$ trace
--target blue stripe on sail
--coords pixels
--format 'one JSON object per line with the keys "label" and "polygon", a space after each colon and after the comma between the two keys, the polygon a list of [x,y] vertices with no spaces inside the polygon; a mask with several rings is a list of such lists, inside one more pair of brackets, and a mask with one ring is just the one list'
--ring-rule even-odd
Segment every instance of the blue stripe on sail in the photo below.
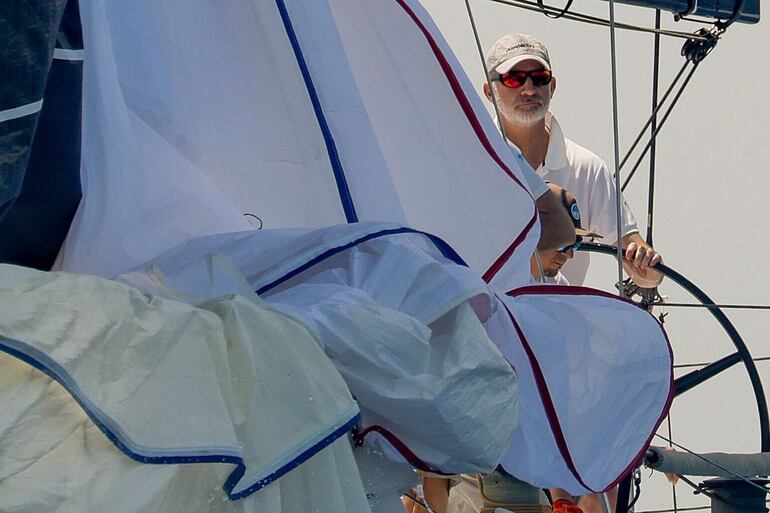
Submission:
{"label": "blue stripe on sail", "polygon": [[147,464],[227,463],[237,466],[227,478],[223,488],[230,500],[241,499],[257,491],[303,463],[352,429],[362,419],[359,412],[306,450],[296,455],[288,462],[276,470],[235,494],[230,493],[245,473],[246,467],[237,447],[214,447],[191,449],[178,449],[163,455],[158,449],[143,448],[132,442],[117,423],[90,401],[83,393],[75,381],[64,368],[41,351],[22,342],[0,336],[0,350],[22,361],[39,370],[61,385],[78,404],[90,419],[119,450],[137,462]]}
{"label": "blue stripe on sail", "polygon": [[438,237],[429,233],[405,227],[383,230],[368,234],[352,241],[330,249],[320,254],[280,277],[256,290],[256,293],[261,295],[306,270],[330,257],[335,255],[345,250],[370,240],[385,236],[408,233],[424,235],[428,238],[441,253],[446,258],[459,265],[469,267],[455,250],[447,243]]}
{"label": "blue stripe on sail", "polygon": [[285,30],[289,39],[304,81],[323,136],[334,175],[338,191],[347,222],[351,223],[358,222],[358,218],[352,198],[334,140],[328,125],[308,68],[285,5],[284,0],[276,0],[276,4],[281,16]]}
{"label": "blue stripe on sail", "polygon": [[354,417],[308,449],[300,454],[291,461],[279,469],[240,492],[233,494],[230,493],[233,488],[241,476],[237,476],[234,480],[235,472],[233,472],[226,482],[224,488],[227,492],[231,500],[235,500],[243,498],[257,491],[303,463],[346,433],[352,430],[361,421],[361,414],[357,413]]}

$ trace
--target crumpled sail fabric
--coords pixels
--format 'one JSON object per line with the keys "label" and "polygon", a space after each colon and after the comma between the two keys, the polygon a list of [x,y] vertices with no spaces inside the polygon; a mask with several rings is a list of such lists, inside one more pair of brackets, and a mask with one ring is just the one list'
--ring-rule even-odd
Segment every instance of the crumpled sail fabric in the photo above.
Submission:
{"label": "crumpled sail fabric", "polygon": [[490,334],[508,360],[513,363],[519,376],[521,420],[511,445],[501,462],[504,468],[521,479],[542,488],[561,487],[576,495],[603,491],[620,481],[641,459],[654,433],[666,415],[673,396],[673,360],[664,330],[655,318],[637,305],[607,293],[584,287],[542,285],[517,288],[501,298],[500,307],[487,324]]}
{"label": "crumpled sail fabric", "polygon": [[[257,299],[232,294],[208,301],[199,307],[151,296],[112,281],[66,273],[46,273],[5,265],[0,266],[0,360],[9,373],[3,373],[3,460],[0,499],[4,512],[15,501],[23,511],[58,511],[57,501],[64,502],[85,491],[85,497],[125,486],[126,479],[144,483],[159,473],[169,483],[182,472],[211,483],[215,476],[225,477],[205,492],[219,501],[246,497],[279,478],[342,437],[359,421],[359,411],[345,384],[306,329]],[[81,459],[88,448],[81,436],[97,434],[95,427],[134,463],[127,464],[124,457],[106,456],[107,461],[117,462],[113,469],[97,458],[85,466],[77,479],[64,479],[51,492],[42,475],[68,475],[67,466],[46,470],[53,463]],[[333,457],[347,473],[333,477],[353,479],[349,490],[341,496],[365,504],[365,497],[349,450],[336,449],[320,459]],[[142,489],[142,500],[163,502],[165,491],[155,485]],[[179,464],[195,463],[226,467],[222,470],[185,471]],[[105,490],[99,468],[117,478]],[[197,486],[194,479],[174,486],[189,491]],[[164,472],[144,463],[171,465],[174,469]],[[99,441],[97,454],[109,452]],[[26,488],[30,493],[18,496],[19,487]],[[190,497],[201,497],[201,491],[192,491]],[[313,464],[300,473],[319,469]]]}
{"label": "crumpled sail fabric", "polygon": [[[433,238],[392,225],[361,223],[305,232],[275,230],[211,236],[187,243],[118,278],[146,292],[177,294],[191,299],[237,291],[236,273],[242,273],[269,304],[299,321],[314,334],[360,404],[363,415],[358,440],[367,440],[373,433],[414,467],[450,473],[491,470],[509,445],[517,422],[517,384],[514,372],[490,340],[468,300],[479,296],[480,312],[489,311],[489,289],[475,273],[451,260],[458,257]],[[230,273],[222,270],[228,265],[239,268]]]}
{"label": "crumpled sail fabric", "polygon": [[497,132],[476,92],[433,23],[416,1],[254,0],[213,4],[202,0],[186,2],[184,12],[169,4],[148,0],[120,3],[97,0],[83,3],[81,11],[85,44],[82,178],[84,197],[58,260],[57,268],[114,277],[193,237],[251,228],[243,213],[258,215],[265,228],[318,227],[354,221],[391,221],[433,233],[454,247],[476,272],[509,288],[528,281],[527,262],[539,233],[534,203],[521,178],[520,164]]}
{"label": "crumpled sail fabric", "polygon": [[[137,267],[175,247],[193,239],[249,229],[244,212],[258,217],[264,228],[313,228],[357,221],[389,221],[438,235],[461,254],[473,271],[500,292],[529,282],[528,262],[540,232],[533,200],[521,178],[522,155],[513,154],[496,130],[477,94],[428,16],[415,0],[246,0],[224,3],[190,0],[181,11],[171,4],[146,0],[121,3],[95,0],[82,5],[85,48],[82,181],[84,197],[57,262],[61,269],[113,277]],[[581,311],[581,323],[542,331],[542,347],[577,330],[594,333],[592,323],[614,322],[602,305],[585,305],[567,296],[558,307]],[[516,471],[539,480],[538,459],[548,440],[521,447],[523,460],[533,465]],[[582,475],[578,476],[555,471],[564,488],[583,489],[605,486]],[[330,330],[315,314],[331,307],[321,298],[302,315],[311,330]],[[662,333],[639,329],[656,351],[668,347]],[[669,380],[660,377],[665,363],[630,360],[627,365],[644,369],[657,364],[655,375],[668,387]],[[605,451],[598,461],[626,467],[628,460]],[[657,424],[648,422],[640,439],[629,437],[630,446],[640,447]],[[568,436],[601,437],[570,423]],[[444,297],[426,299],[425,309],[444,307]],[[625,328],[631,333],[648,321],[633,317]],[[234,266],[254,285],[258,281],[237,261]],[[519,429],[538,419],[529,415],[520,417]],[[511,322],[508,344],[520,344]],[[270,290],[268,279],[255,287],[261,295]],[[559,372],[562,367],[543,366],[544,373]],[[606,430],[616,425],[607,411]],[[539,432],[543,438],[554,437],[551,430]],[[278,246],[265,246],[264,256]]]}

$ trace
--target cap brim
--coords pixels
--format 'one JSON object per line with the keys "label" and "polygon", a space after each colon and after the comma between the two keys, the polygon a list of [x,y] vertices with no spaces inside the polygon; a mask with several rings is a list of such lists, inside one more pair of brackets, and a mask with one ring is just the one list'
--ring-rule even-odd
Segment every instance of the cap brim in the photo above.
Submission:
{"label": "cap brim", "polygon": [[587,238],[603,238],[603,236],[597,233],[588,231],[584,229],[580,228],[575,228],[575,231],[576,235]]}
{"label": "cap brim", "polygon": [[509,71],[517,64],[523,61],[528,60],[534,60],[542,64],[547,70],[551,70],[550,66],[545,60],[538,56],[527,54],[519,55],[508,59],[494,68],[495,71],[499,74],[503,74]]}

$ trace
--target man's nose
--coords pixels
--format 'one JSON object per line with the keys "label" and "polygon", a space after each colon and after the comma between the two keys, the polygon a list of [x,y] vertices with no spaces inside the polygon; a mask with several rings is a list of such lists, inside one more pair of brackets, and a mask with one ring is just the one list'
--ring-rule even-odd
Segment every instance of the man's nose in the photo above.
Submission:
{"label": "man's nose", "polygon": [[522,85],[520,90],[522,94],[531,95],[536,94],[536,88],[533,83],[531,77],[527,76],[524,83]]}

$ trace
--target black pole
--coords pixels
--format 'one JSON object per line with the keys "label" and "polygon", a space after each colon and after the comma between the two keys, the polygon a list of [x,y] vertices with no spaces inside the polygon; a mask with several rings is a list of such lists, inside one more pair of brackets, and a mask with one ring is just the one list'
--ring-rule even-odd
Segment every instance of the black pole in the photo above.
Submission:
{"label": "black pole", "polygon": [[[653,111],[651,127],[652,144],[650,150],[648,196],[648,212],[646,242],[653,247],[653,221],[655,181],[656,147],[657,115],[659,80],[660,56],[660,35],[657,31],[654,37],[654,54],[653,75],[652,98],[652,107]],[[661,20],[661,10],[655,9],[655,26],[656,30],[660,30]]]}

